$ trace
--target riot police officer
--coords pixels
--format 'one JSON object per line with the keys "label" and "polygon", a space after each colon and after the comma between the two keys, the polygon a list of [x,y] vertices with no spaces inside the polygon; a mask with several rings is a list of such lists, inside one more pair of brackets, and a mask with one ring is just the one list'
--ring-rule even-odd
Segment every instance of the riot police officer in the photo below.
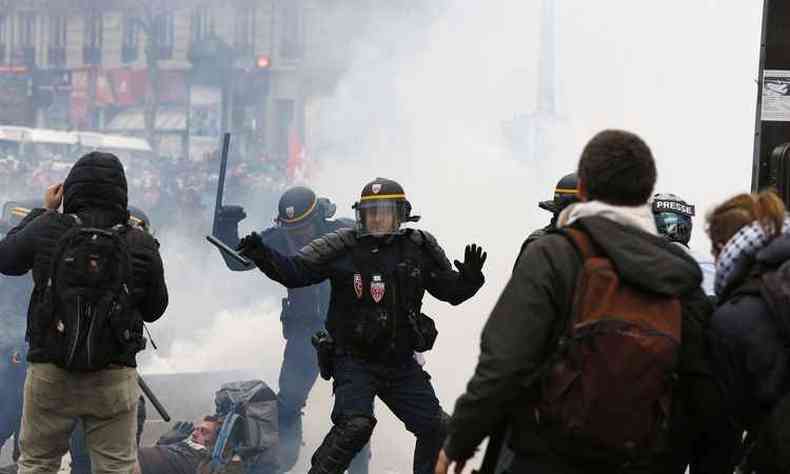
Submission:
{"label": "riot police officer", "polygon": [[[0,335],[0,448],[14,435],[13,460],[19,457],[18,437],[22,413],[23,389],[27,366],[27,344],[25,340],[27,306],[33,287],[31,275],[13,276],[1,275],[0,280],[0,319],[3,329]],[[4,237],[7,232],[22,221],[32,208],[41,206],[41,200],[10,201],[5,203],[0,221],[0,237]]]}
{"label": "riot police officer", "polygon": [[522,255],[525,248],[532,242],[545,235],[552,230],[556,228],[557,221],[561,212],[570,205],[579,201],[577,188],[578,184],[578,178],[576,172],[565,175],[560,179],[555,187],[553,199],[539,202],[538,205],[540,208],[550,212],[552,217],[548,225],[534,231],[527,237],[519,251],[518,256]]}
{"label": "riot police officer", "polygon": [[266,275],[290,288],[309,286],[327,280],[331,281],[331,298],[326,328],[334,345],[330,358],[322,358],[322,374],[331,373],[334,378],[335,403],[332,414],[333,427],[313,456],[310,474],[330,474],[342,473],[354,455],[367,443],[376,423],[373,413],[373,399],[378,396],[417,438],[414,457],[414,473],[431,474],[445,434],[445,418],[428,376],[414,358],[414,352],[431,350],[437,334],[433,321],[420,310],[425,290],[438,299],[457,305],[473,296],[485,281],[482,270],[487,255],[476,245],[467,246],[464,262],[455,261],[456,272],[434,237],[427,232],[413,229],[401,229],[401,224],[418,220],[411,212],[411,206],[402,187],[393,180],[378,178],[363,187],[360,200],[355,205],[357,221],[355,229],[342,229],[315,240],[293,257],[287,257],[265,242],[263,237],[255,233],[244,238],[238,248]]}
{"label": "riot police officer", "polygon": [[[0,279],[0,318],[3,329],[0,338],[0,448],[14,435],[14,441],[13,460],[17,459],[19,454],[18,443],[18,437],[22,413],[23,387],[26,374],[26,363],[27,345],[25,341],[25,332],[27,301],[32,290],[32,280],[28,275],[20,276],[7,276],[3,275]],[[3,222],[3,234],[12,227]]]}
{"label": "riot police officer", "polygon": [[555,187],[553,195],[553,199],[539,202],[538,206],[542,209],[549,211],[552,215],[551,221],[547,226],[532,233],[528,239],[529,242],[538,238],[551,230],[555,229],[559,214],[568,206],[579,201],[577,188],[578,184],[578,178],[576,172],[565,175],[560,179]]}
{"label": "riot police officer", "polygon": [[[281,321],[286,342],[283,363],[280,371],[278,401],[279,407],[280,463],[282,472],[290,471],[297,462],[302,441],[302,411],[318,375],[318,368],[315,352],[310,342],[312,335],[323,329],[329,302],[330,291],[329,282],[304,287],[289,289],[287,298],[282,299]],[[294,187],[287,190],[279,200],[275,227],[264,230],[260,235],[263,242],[283,255],[292,256],[308,243],[325,234],[353,226],[353,221],[346,219],[332,220],[337,208],[329,199],[318,197],[311,189],[304,187]],[[239,245],[238,223],[247,216],[241,206],[226,206],[221,209],[218,237],[231,247]],[[366,449],[353,464],[351,473],[366,474],[369,453]],[[254,265],[246,267],[222,254],[228,267],[236,272],[253,269]]]}

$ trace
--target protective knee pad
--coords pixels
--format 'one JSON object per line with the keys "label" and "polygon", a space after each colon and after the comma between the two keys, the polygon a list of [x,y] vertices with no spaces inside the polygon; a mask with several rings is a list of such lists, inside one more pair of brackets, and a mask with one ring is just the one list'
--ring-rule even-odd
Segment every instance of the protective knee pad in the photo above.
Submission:
{"label": "protective knee pad", "polygon": [[308,474],[343,474],[356,454],[362,449],[369,440],[376,423],[376,418],[368,416],[350,416],[337,423],[330,431],[319,448],[315,452],[312,458],[312,464]]}

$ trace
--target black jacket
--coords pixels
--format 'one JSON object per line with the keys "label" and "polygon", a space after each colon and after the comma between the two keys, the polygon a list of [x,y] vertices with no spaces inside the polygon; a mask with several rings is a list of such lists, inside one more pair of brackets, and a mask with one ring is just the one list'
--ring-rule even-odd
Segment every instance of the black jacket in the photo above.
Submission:
{"label": "black jacket", "polygon": [[[301,288],[288,288],[288,298],[283,301],[283,308],[281,319],[285,325],[303,327],[312,331],[316,327],[322,328],[326,317],[330,296],[330,286],[328,281]],[[300,250],[288,236],[288,230],[282,227],[273,227],[260,232],[263,243],[285,256],[295,256]],[[227,245],[232,248],[236,248],[239,243],[237,222],[222,223],[218,230],[218,237]],[[318,225],[316,238],[339,230],[351,227],[354,223],[344,219],[324,220]],[[234,271],[244,271],[254,269],[256,265],[244,266],[220,252],[228,268]]]}
{"label": "black jacket", "polygon": [[[33,295],[43,288],[49,276],[52,255],[56,242],[73,224],[74,220],[65,214],[77,214],[85,225],[106,228],[128,222],[129,214],[127,210],[126,183],[121,163],[115,156],[92,152],[78,161],[73,167],[64,185],[64,214],[35,208],[19,225],[12,229],[0,243],[0,273],[8,275],[23,275],[32,269],[34,286]],[[168,304],[168,297],[161,258],[158,249],[158,243],[152,236],[141,230],[132,227],[126,234],[132,262],[132,295],[141,320],[152,323],[163,314]],[[29,338],[28,361],[33,362],[53,362],[48,350],[37,338]],[[28,311],[28,337],[37,325]],[[133,367],[137,364],[132,357],[116,362]]]}
{"label": "black jacket", "polygon": [[[375,354],[366,349],[364,355],[380,361],[397,363],[412,356],[414,350],[409,340],[410,322],[406,319],[408,310],[404,305],[412,305],[419,312],[422,296],[421,290],[414,300],[404,301],[403,297],[406,292],[403,284],[393,278],[399,265],[406,261],[418,269],[422,279],[421,288],[438,299],[457,305],[473,296],[483,284],[483,280],[469,281],[460,273],[453,270],[444,252],[433,237],[426,232],[408,229],[386,240],[364,237],[358,240],[353,229],[342,229],[315,240],[293,257],[288,257],[267,246],[256,256],[251,256],[259,268],[268,276],[289,288],[305,287],[329,279],[331,283],[331,296],[326,327],[340,348],[355,352],[360,348],[360,341],[365,340],[377,349]],[[373,328],[372,320],[381,321],[382,328]],[[383,344],[373,344],[373,340],[380,337]]]}
{"label": "black jacket", "polygon": [[[465,393],[457,400],[445,449],[451,459],[468,459],[484,438],[508,418],[512,432],[511,447],[519,456],[553,456],[554,448],[535,423],[529,400],[536,395],[532,386],[527,386],[555,350],[556,341],[566,325],[582,259],[568,238],[558,233],[552,233],[528,244],[484,327],[478,365]],[[575,225],[584,230],[613,262],[623,280],[634,286],[663,295],[681,296],[683,307],[683,340],[678,371],[681,378],[675,399],[674,441],[677,445],[674,451],[655,472],[683,472],[685,464],[714,463],[716,453],[707,446],[694,446],[706,440],[701,428],[720,412],[710,416],[706,408],[691,418],[688,406],[717,409],[717,391],[706,363],[704,329],[711,310],[700,288],[701,274],[697,265],[685,252],[660,238],[600,217],[581,218]],[[715,398],[696,403],[696,395]],[[595,466],[587,465],[584,472],[595,472]],[[691,472],[718,472],[710,469]]]}
{"label": "black jacket", "polygon": [[720,304],[712,317],[712,330],[719,344],[716,361],[719,376],[725,383],[732,423],[728,438],[730,452],[739,454],[739,447],[743,432],[757,429],[784,395],[790,393],[790,342],[784,334],[766,299],[761,279],[762,274],[775,269],[790,259],[790,236],[784,235],[773,240],[752,259],[739,266],[736,273],[720,296]]}

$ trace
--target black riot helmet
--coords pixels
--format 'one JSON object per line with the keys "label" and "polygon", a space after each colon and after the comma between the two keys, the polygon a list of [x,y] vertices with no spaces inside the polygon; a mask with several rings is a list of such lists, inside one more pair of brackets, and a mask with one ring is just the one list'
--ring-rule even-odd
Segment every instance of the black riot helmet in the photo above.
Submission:
{"label": "black riot helmet", "polygon": [[364,186],[360,199],[352,208],[356,211],[357,229],[358,236],[370,235],[380,237],[393,234],[399,230],[401,224],[408,222],[418,222],[419,216],[411,216],[412,206],[407,199],[403,187],[397,182],[384,178],[377,178]]}
{"label": "black riot helmet", "polygon": [[329,219],[335,214],[336,206],[328,198],[318,198],[314,191],[306,187],[298,186],[289,189],[283,193],[278,204],[278,213],[275,222],[285,229],[295,229],[310,224],[316,219]]}
{"label": "black riot helmet", "polygon": [[542,201],[539,203],[539,207],[556,215],[569,205],[579,201],[577,188],[578,186],[578,177],[575,172],[566,175],[561,178],[555,187],[554,192],[554,196],[552,200]]}
{"label": "black riot helmet", "polygon": [[657,229],[660,235],[670,241],[680,243],[687,246],[690,240],[693,227],[692,218],[695,214],[695,207],[689,204],[678,196],[673,194],[655,194],[651,199],[651,206],[654,216]]}
{"label": "black riot helmet", "polygon": [[153,234],[151,227],[151,223],[149,218],[145,212],[141,209],[135,206],[128,206],[129,216],[129,221],[130,225],[141,228],[141,229]]}

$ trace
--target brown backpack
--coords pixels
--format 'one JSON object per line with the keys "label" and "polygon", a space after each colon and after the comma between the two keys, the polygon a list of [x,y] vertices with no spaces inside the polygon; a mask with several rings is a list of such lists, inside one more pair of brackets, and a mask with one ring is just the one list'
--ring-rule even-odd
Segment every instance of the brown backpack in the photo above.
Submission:
{"label": "brown backpack", "polygon": [[579,274],[568,326],[540,381],[540,396],[535,408],[535,420],[559,441],[560,448],[565,447],[570,455],[609,459],[616,462],[628,462],[649,457],[660,449],[666,440],[671,401],[672,383],[680,346],[682,317],[679,299],[646,291],[621,281],[611,260],[599,251],[585,232],[575,229],[564,229],[565,233],[578,249],[583,259],[583,267]]}

